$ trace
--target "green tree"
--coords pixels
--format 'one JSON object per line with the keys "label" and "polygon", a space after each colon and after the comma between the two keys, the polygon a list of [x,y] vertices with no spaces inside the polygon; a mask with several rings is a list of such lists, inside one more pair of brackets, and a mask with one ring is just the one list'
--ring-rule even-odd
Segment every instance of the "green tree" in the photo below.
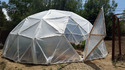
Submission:
{"label": "green tree", "polygon": [[6,21],[5,16],[2,11],[3,5],[2,7],[2,2],[0,0],[0,27],[3,27],[3,25]]}
{"label": "green tree", "polygon": [[[121,14],[123,15],[119,17],[121,18],[120,21],[120,29],[122,36],[124,34],[125,36],[125,14]],[[123,10],[123,13],[125,13],[125,10]]]}
{"label": "green tree", "polygon": [[[12,29],[22,20],[26,17],[31,14],[33,14],[34,11],[35,9],[36,11],[36,9],[29,7],[31,6],[33,1],[36,1],[34,0],[9,0],[8,6],[9,5],[7,9],[8,9],[9,16],[10,16],[12,20],[13,21],[9,22],[9,24],[5,25],[8,27],[6,28]],[[35,0],[37,1],[39,0]],[[33,9],[34,9],[34,10],[33,10]]]}
{"label": "green tree", "polygon": [[62,10],[71,11],[76,13],[79,14],[80,10],[81,9],[83,5],[82,4],[82,0],[9,0],[8,8],[7,8],[9,13],[9,17],[10,16],[12,20],[8,26],[11,26],[11,29],[15,27],[21,20],[32,14],[34,14],[45,10],[52,9]]}
{"label": "green tree", "polygon": [[52,8],[60,10],[72,11],[73,12],[78,13],[82,7],[82,0],[53,0],[52,3],[53,4]]}
{"label": "green tree", "polygon": [[111,35],[112,34],[111,30],[112,32],[111,26],[112,28],[112,17],[113,13],[115,10],[117,6],[117,2],[116,4],[114,0],[110,1],[111,0],[88,0],[86,4],[85,2],[83,13],[83,17],[85,17],[87,19],[93,24],[99,12],[99,11],[103,5],[104,10],[106,25],[107,31],[107,35]]}

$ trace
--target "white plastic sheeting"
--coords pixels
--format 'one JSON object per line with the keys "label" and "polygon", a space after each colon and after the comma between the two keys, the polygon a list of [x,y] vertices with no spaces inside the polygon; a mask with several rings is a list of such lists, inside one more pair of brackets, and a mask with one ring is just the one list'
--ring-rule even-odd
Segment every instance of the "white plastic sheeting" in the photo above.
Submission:
{"label": "white plastic sheeting", "polygon": [[97,59],[106,57],[107,53],[106,46],[105,48],[104,38],[106,35],[105,21],[104,16],[103,8],[101,8],[101,10],[95,22],[91,31],[89,35],[89,37],[86,44],[85,49],[83,53],[84,57],[84,61],[87,60]]}
{"label": "white plastic sheeting", "polygon": [[21,21],[10,33],[6,41],[3,51],[2,56],[12,60],[16,62],[26,63],[41,64],[52,64],[61,63],[72,62],[76,62],[80,61],[80,57],[76,51],[74,49],[70,43],[70,41],[74,43],[79,43],[79,42],[87,39],[88,35],[89,34],[92,27],[91,23],[90,22],[74,13],[66,11],[53,10],[49,10],[47,11],[41,12],[30,16]]}

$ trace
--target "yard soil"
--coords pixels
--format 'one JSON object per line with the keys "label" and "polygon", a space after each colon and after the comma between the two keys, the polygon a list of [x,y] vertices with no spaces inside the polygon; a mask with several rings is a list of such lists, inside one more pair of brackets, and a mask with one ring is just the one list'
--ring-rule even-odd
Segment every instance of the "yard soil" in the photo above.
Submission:
{"label": "yard soil", "polygon": [[[102,59],[95,60],[91,61],[83,62],[76,63],[64,64],[59,64],[46,66],[44,65],[39,65],[23,64],[17,63],[1,57],[2,52],[2,48],[0,51],[0,70],[125,70],[125,61],[120,61],[116,63],[112,62],[111,57],[111,52],[112,48],[111,47],[112,44],[111,40],[107,40],[109,41],[105,41],[108,52],[108,54],[106,58]],[[125,46],[125,43],[123,43],[122,46]]]}

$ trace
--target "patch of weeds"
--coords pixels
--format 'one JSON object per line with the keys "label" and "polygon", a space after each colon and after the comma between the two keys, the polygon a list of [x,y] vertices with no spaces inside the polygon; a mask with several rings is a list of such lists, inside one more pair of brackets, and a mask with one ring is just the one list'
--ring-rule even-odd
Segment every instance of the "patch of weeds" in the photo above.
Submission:
{"label": "patch of weeds", "polygon": [[60,67],[56,69],[58,70],[62,70],[65,66],[61,64],[59,64]]}
{"label": "patch of weeds", "polygon": [[121,64],[122,65],[124,65],[123,61]]}
{"label": "patch of weeds", "polygon": [[51,67],[50,70],[53,70]]}
{"label": "patch of weeds", "polygon": [[19,70],[23,70],[21,69],[16,69]]}
{"label": "patch of weeds", "polygon": [[82,41],[80,41],[79,44],[76,44],[72,42],[69,43],[76,49],[83,49],[84,51],[86,40]]}
{"label": "patch of weeds", "polygon": [[1,68],[1,70],[5,70],[6,64],[5,62],[0,62]]}
{"label": "patch of weeds", "polygon": [[47,69],[42,69],[45,70]]}
{"label": "patch of weeds", "polygon": [[23,70],[21,68],[17,68],[16,66],[16,70]]}
{"label": "patch of weeds", "polygon": [[118,67],[116,65],[117,61],[116,60],[112,60],[112,63],[115,68]]}
{"label": "patch of weeds", "polygon": [[112,62],[114,67],[117,68],[118,67],[125,68],[124,64],[125,63],[121,62],[115,60],[113,61]]}

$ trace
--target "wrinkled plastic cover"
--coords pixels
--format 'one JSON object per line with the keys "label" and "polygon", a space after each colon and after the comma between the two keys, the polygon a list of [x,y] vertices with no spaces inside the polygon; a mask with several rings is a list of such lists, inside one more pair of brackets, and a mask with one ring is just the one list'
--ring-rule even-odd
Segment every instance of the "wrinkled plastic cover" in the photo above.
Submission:
{"label": "wrinkled plastic cover", "polygon": [[79,55],[74,49],[70,43],[71,42],[75,43],[79,43],[79,42],[87,39],[88,37],[88,35],[92,27],[91,23],[90,22],[74,13],[66,11],[52,10],[48,10],[50,11],[46,11],[35,14],[28,17],[21,21],[10,33],[6,41],[3,51],[2,56],[12,60],[16,62],[26,63],[41,64],[53,64],[71,62],[76,62],[80,61],[80,57]]}
{"label": "wrinkled plastic cover", "polygon": [[104,16],[103,8],[102,8],[95,22],[91,31],[88,39],[86,44],[85,49],[83,53],[84,56],[84,60],[89,60],[102,58],[106,57],[107,53],[107,51],[105,45],[104,40],[103,40],[106,35],[105,21]]}

